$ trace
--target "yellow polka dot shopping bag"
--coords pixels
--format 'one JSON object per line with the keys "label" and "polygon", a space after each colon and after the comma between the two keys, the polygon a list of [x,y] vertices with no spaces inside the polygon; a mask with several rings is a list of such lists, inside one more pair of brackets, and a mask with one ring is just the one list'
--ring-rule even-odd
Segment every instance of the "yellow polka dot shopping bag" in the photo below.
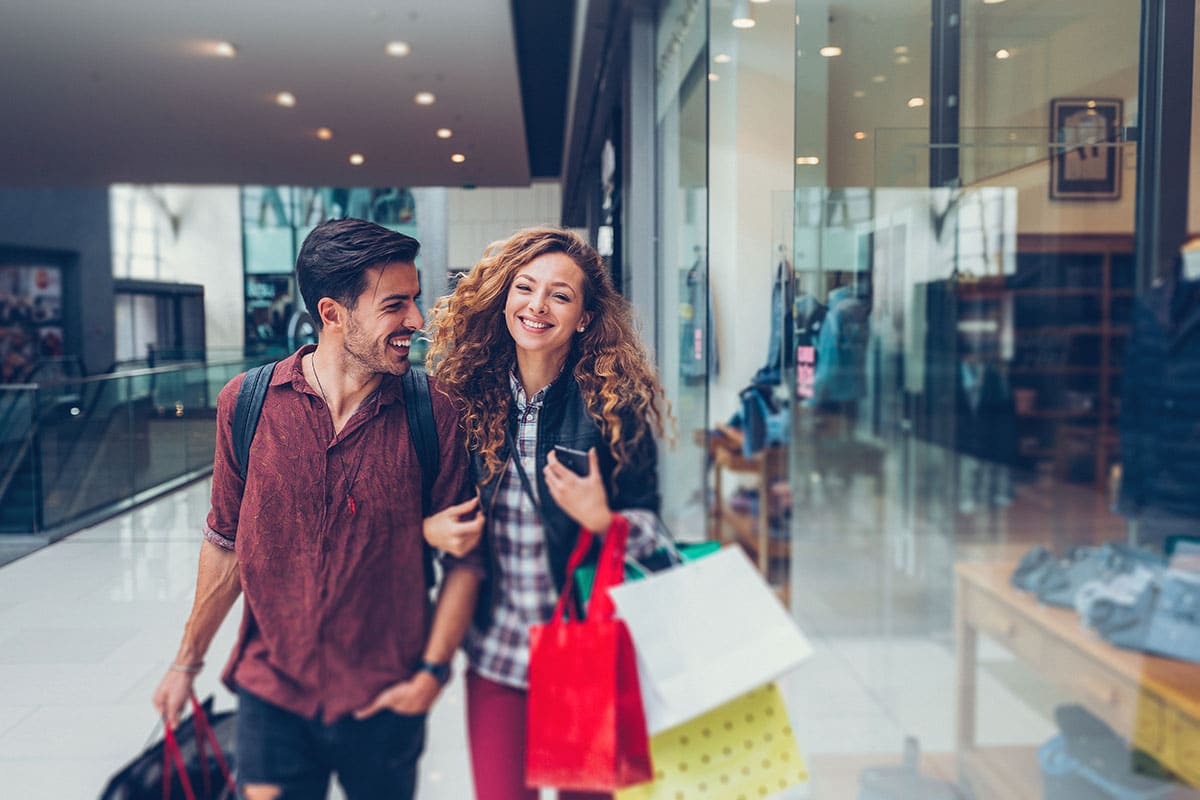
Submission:
{"label": "yellow polka dot shopping bag", "polygon": [[615,800],[762,800],[808,780],[808,771],[797,745],[780,692],[775,684],[768,684],[689,721],[653,736],[650,743],[654,774],[653,781],[616,792]]}

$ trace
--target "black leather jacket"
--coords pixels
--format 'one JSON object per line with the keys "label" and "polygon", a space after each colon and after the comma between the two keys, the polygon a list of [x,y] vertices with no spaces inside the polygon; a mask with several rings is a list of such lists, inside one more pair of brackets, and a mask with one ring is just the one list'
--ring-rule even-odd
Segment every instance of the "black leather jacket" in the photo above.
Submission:
{"label": "black leather jacket", "polygon": [[[543,472],[549,451],[557,444],[584,451],[595,446],[611,509],[632,509],[660,510],[660,496],[657,483],[657,451],[653,436],[649,431],[614,480],[614,457],[602,437],[600,429],[587,411],[570,365],[548,389],[538,421],[535,468],[529,479],[536,482],[542,513],[551,575],[557,588],[564,585],[567,561],[576,542],[580,526],[555,503],[545,483]],[[491,527],[492,511],[503,471],[487,483],[479,482],[481,505],[488,521],[485,527],[484,544],[488,575],[481,587],[475,615],[475,626],[484,631],[488,626],[499,589],[499,582],[495,579],[498,569],[495,540]],[[632,430],[648,424],[645,420],[623,419],[623,430]],[[476,477],[484,474],[482,456],[473,453],[472,464]],[[511,439],[509,435],[499,456],[507,463],[511,455]],[[515,403],[511,410],[508,429],[512,431],[516,413]],[[600,545],[596,542],[588,560],[596,559]]]}

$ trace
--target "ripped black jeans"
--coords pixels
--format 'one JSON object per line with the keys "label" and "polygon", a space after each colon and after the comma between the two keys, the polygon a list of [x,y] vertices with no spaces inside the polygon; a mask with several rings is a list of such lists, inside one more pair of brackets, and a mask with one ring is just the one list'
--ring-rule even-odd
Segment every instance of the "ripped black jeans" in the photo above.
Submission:
{"label": "ripped black jeans", "polygon": [[330,776],[336,773],[348,800],[412,800],[415,794],[418,761],[424,747],[426,715],[406,716],[384,710],[362,721],[347,717],[326,725],[319,719],[308,719],[267,702],[240,689],[237,723],[237,780],[241,791],[248,785],[268,785],[280,788],[279,800],[323,800],[328,795]]}

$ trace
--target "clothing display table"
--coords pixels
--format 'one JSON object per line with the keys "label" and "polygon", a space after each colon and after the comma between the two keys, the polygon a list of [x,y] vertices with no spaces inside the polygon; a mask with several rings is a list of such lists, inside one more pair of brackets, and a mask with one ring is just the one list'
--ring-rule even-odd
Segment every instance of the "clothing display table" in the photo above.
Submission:
{"label": "clothing display table", "polygon": [[1001,644],[1046,679],[1073,696],[1137,748],[1148,753],[1190,785],[1200,785],[1200,664],[1156,657],[1115,647],[1084,627],[1074,610],[1040,605],[1035,596],[1015,589],[1008,581],[1016,562],[957,563],[956,568],[957,698],[956,742],[960,771],[978,797],[1041,797],[1041,780],[1033,748],[977,748],[976,743],[976,710],[978,634],[983,634]]}

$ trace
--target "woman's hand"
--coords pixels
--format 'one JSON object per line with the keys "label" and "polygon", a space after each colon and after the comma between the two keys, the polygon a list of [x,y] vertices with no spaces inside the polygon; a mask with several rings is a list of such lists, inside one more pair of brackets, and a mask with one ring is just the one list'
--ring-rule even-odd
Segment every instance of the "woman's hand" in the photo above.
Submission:
{"label": "woman's hand", "polygon": [[423,520],[423,532],[426,542],[432,547],[460,558],[475,548],[482,534],[485,518],[479,508],[479,497],[475,496],[467,501],[447,508]]}
{"label": "woman's hand", "polygon": [[602,479],[595,447],[588,450],[589,473],[581,477],[559,462],[553,450],[548,454],[544,475],[546,484],[556,504],[570,517],[584,527],[596,533],[605,533],[612,521],[613,514],[608,505],[606,492]]}

